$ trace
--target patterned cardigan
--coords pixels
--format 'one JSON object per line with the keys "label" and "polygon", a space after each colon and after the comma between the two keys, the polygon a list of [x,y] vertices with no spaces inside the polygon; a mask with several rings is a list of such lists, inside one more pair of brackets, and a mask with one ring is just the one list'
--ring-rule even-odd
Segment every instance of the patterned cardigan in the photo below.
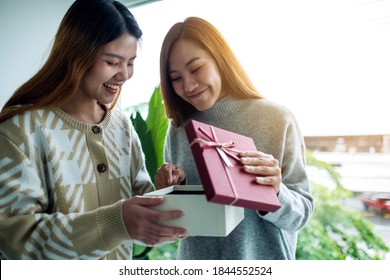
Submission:
{"label": "patterned cardigan", "polygon": [[0,259],[132,259],[132,241],[125,228],[122,216],[122,200],[154,189],[146,169],[139,139],[129,119],[117,109],[108,111],[103,121],[97,125],[90,125],[79,122],[57,108],[52,110],[36,110],[12,117],[0,124]]}

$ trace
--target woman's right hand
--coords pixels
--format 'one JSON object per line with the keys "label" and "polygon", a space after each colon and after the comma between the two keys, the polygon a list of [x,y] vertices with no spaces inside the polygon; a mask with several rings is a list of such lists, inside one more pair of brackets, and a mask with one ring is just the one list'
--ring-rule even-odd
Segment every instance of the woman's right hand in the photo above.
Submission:
{"label": "woman's right hand", "polygon": [[161,212],[150,208],[152,206],[158,205],[163,202],[163,197],[157,197],[135,196],[124,201],[122,207],[123,219],[128,233],[132,239],[138,240],[147,245],[156,245],[162,243],[176,240],[185,236],[187,231],[183,228],[180,228],[165,226],[158,224],[162,221],[181,217],[184,213],[178,210]]}
{"label": "woman's right hand", "polygon": [[157,170],[155,178],[155,186],[159,189],[160,189],[173,185],[177,185],[184,181],[186,177],[186,175],[183,169],[173,164],[169,163],[165,163]]}

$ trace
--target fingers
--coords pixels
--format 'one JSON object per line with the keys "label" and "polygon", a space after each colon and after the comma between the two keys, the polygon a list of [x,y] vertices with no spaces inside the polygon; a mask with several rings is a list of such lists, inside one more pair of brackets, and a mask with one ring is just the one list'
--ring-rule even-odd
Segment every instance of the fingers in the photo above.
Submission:
{"label": "fingers", "polygon": [[180,168],[175,165],[169,163],[165,163],[157,170],[155,178],[155,186],[158,188],[163,188],[172,185],[176,185],[181,183],[185,178],[185,174],[184,170]]}
{"label": "fingers", "polygon": [[243,170],[251,174],[260,175],[254,179],[258,184],[267,185],[273,186],[276,192],[279,193],[281,181],[281,170],[278,160],[273,157],[272,155],[257,151],[253,151],[249,152],[244,152],[240,153],[240,162],[244,165]]}
{"label": "fingers", "polygon": [[273,156],[259,152],[251,152],[250,154],[248,153],[240,159],[241,162],[244,166],[244,170],[249,173],[254,174],[265,176],[271,176],[278,175],[281,173],[278,160],[273,158]]}
{"label": "fingers", "polygon": [[162,199],[160,198],[146,197],[135,197],[130,199],[125,200],[122,205],[122,213],[124,222],[127,230],[132,239],[139,240],[148,245],[153,245],[178,239],[186,235],[186,230],[182,228],[163,226],[159,224],[163,221],[180,217],[183,215],[182,211],[174,210],[176,211],[170,211],[160,212],[144,206],[152,206],[161,203]]}
{"label": "fingers", "polygon": [[[161,221],[181,216],[181,213],[177,212],[173,213],[169,212],[159,212],[151,210],[151,215],[157,217],[157,219],[152,218],[141,223],[139,227],[135,228],[130,234],[134,240],[135,239],[139,240],[148,245],[154,245],[165,242],[179,239],[186,235],[186,230],[182,228],[164,226],[159,224]],[[167,215],[164,217],[160,217],[153,212],[162,213]]]}
{"label": "fingers", "polygon": [[126,203],[131,204],[135,204],[147,207],[150,206],[155,206],[161,204],[163,201],[163,197],[161,196],[135,196],[130,199],[126,201]]}
{"label": "fingers", "polygon": [[166,220],[180,217],[183,215],[182,211],[176,210],[171,211],[161,212],[148,208],[149,207],[158,205],[162,203],[163,201],[163,197],[143,196],[136,196],[129,199],[124,202],[125,206],[135,205],[137,206],[141,206],[145,208],[142,211],[143,218],[154,221],[162,221]]}
{"label": "fingers", "polygon": [[133,239],[141,241],[147,245],[155,245],[160,244],[166,242],[173,241],[182,238],[186,236],[186,232],[184,229],[172,227],[167,227],[155,224],[149,222],[145,223],[144,227],[140,227],[134,230],[133,232],[129,233],[132,238]]}
{"label": "fingers", "polygon": [[275,172],[274,168],[279,166],[279,161],[276,159],[271,155],[267,154],[257,151],[252,151],[250,152],[244,152],[240,153],[240,160],[243,165],[254,174],[271,175]]}
{"label": "fingers", "polygon": [[185,237],[186,236],[186,232],[184,229],[180,228],[164,226],[153,223],[150,222],[145,229],[140,240],[144,243],[150,245],[154,245],[174,240]]}
{"label": "fingers", "polygon": [[254,166],[258,165],[273,166],[278,165],[278,162],[272,155],[257,151],[252,151],[248,152],[244,152],[240,153],[240,159],[242,164],[247,165],[254,165]]}
{"label": "fingers", "polygon": [[256,183],[264,185],[272,185],[270,186],[278,185],[280,184],[280,180],[278,176],[264,176],[262,177],[256,177],[255,179]]}

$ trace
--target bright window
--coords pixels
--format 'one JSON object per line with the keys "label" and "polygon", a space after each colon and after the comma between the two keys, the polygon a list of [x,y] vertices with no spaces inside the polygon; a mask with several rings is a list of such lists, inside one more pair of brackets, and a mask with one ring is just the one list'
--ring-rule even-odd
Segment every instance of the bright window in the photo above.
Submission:
{"label": "bright window", "polygon": [[159,53],[163,38],[170,27],[176,22],[181,21],[188,16],[199,16],[209,21],[219,29],[228,41],[260,92],[268,98],[283,104],[292,110],[298,119],[304,135],[390,134],[390,128],[386,120],[390,119],[387,98],[390,92],[390,1],[346,0],[255,0],[228,1],[224,0],[165,0],[131,9],[144,32],[143,45],[136,62],[134,76],[123,89],[121,103],[124,108],[148,100],[155,86],[159,85]]}

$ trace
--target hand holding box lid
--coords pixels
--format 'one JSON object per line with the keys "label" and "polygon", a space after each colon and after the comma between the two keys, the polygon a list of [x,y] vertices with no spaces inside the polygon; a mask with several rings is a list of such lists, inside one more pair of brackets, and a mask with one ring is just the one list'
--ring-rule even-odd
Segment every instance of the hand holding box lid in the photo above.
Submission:
{"label": "hand holding box lid", "polygon": [[268,212],[273,212],[281,207],[280,203],[274,190],[271,186],[265,185],[261,185],[255,182],[255,175],[244,172],[243,166],[239,161],[237,156],[240,151],[257,151],[256,146],[251,138],[241,135],[196,121],[191,120],[185,125],[185,129],[202,184],[208,201],[223,204],[228,204]]}

